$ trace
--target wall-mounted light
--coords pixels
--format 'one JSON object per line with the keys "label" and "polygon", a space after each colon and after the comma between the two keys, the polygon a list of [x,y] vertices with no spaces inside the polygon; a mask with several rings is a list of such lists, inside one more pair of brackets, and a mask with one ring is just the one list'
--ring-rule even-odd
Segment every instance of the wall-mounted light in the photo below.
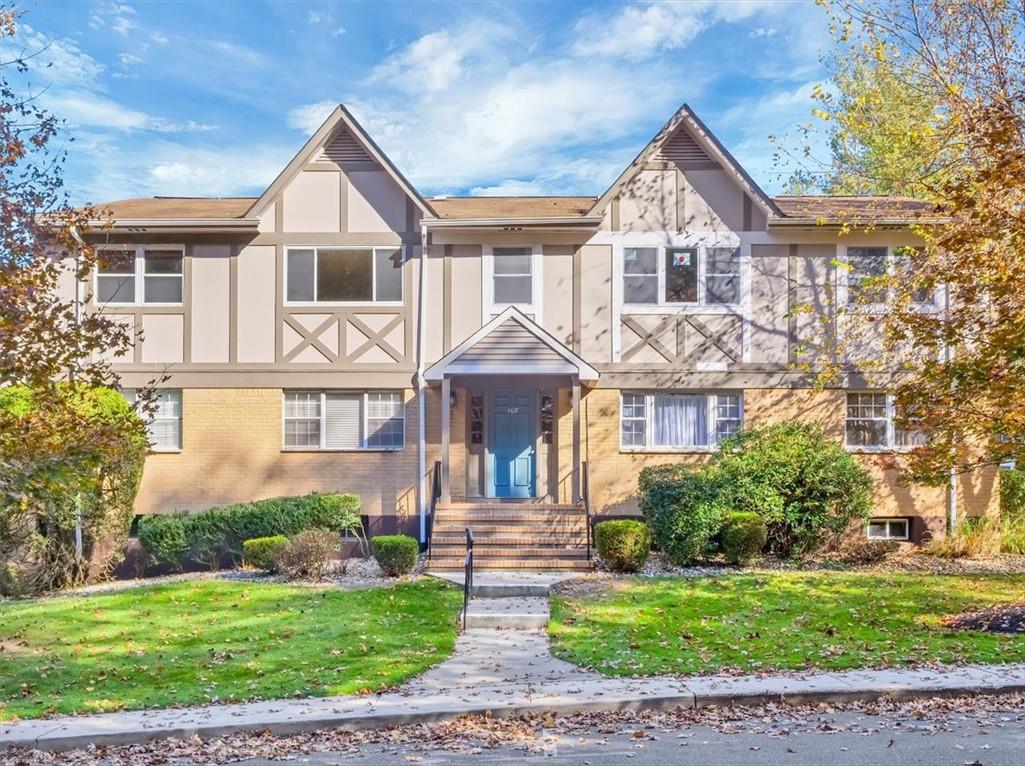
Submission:
{"label": "wall-mounted light", "polygon": [[450,393],[450,406],[455,407],[457,403],[457,392],[453,389]]}

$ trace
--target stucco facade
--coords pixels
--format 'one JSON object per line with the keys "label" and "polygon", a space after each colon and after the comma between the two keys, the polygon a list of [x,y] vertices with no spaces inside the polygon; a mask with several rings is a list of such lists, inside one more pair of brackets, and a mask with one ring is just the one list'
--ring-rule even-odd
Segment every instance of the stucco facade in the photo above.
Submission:
{"label": "stucco facade", "polygon": [[[816,420],[843,441],[849,390],[860,390],[855,375],[842,387],[819,391],[800,363],[812,363],[844,276],[836,265],[851,248],[888,248],[917,244],[909,226],[927,213],[907,201],[891,201],[872,230],[843,233],[843,215],[814,199],[770,198],[763,193],[690,110],[684,107],[600,198],[422,198],[343,108],[337,110],[259,198],[228,200],[126,200],[110,203],[112,225],[89,236],[98,247],[136,253],[135,299],[102,302],[99,281],[83,286],[89,310],[105,312],[141,333],[132,351],[114,362],[126,388],[168,375],[161,387],[180,392],[179,439],[149,457],[136,509],[143,514],[195,509],[228,502],[312,491],[358,492],[366,514],[415,533],[430,505],[436,463],[446,499],[470,501],[502,494],[505,469],[527,472],[521,492],[538,501],[570,503],[582,500],[582,465],[589,466],[589,504],[596,514],[636,513],[636,475],[645,464],[709,461],[715,441],[685,449],[655,447],[649,413],[644,446],[624,446],[624,391],[649,407],[665,405],[661,395],[708,396],[710,420],[722,407],[742,428],[789,419]],[[917,532],[942,533],[946,489],[901,486],[885,449],[858,453],[877,481],[876,516],[913,518]],[[997,475],[991,471],[963,478],[958,488],[962,513],[984,514],[996,505]],[[171,253],[169,283],[181,292],[181,301],[147,302],[152,252]],[[375,429],[392,429],[387,445],[374,438]],[[388,401],[390,424],[376,411]]]}

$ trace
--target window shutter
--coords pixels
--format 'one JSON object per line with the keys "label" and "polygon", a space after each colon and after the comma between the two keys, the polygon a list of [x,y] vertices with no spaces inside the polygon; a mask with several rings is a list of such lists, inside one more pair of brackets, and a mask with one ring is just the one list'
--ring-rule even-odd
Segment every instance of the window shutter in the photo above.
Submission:
{"label": "window shutter", "polygon": [[328,393],[326,397],[325,426],[325,437],[324,446],[329,449],[360,449],[363,445],[362,395]]}

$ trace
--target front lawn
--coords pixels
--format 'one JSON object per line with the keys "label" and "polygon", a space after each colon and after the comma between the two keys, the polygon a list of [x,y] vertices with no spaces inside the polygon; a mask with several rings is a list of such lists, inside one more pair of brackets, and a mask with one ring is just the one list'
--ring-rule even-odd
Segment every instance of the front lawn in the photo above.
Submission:
{"label": "front lawn", "polygon": [[390,587],[350,591],[217,580],[187,582],[86,597],[62,597],[26,603],[0,602],[0,720],[43,716],[52,713],[80,713],[213,702],[358,693],[395,685],[448,657],[454,646],[461,595],[455,588],[432,578]]}
{"label": "front lawn", "polygon": [[1025,575],[948,576],[913,574],[817,573],[759,573],[697,578],[629,579],[571,587],[553,599],[549,630],[555,655],[610,676],[686,674],[814,668],[840,669],[920,664],[932,661],[992,663],[1025,661],[1025,636],[948,630],[939,623],[944,616],[1009,602],[1025,602]]}

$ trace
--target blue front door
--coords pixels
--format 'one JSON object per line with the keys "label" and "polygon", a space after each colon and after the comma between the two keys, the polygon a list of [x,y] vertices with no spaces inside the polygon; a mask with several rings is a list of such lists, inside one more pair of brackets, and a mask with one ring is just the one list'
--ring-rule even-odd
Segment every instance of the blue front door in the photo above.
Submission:
{"label": "blue front door", "polygon": [[526,498],[535,496],[535,460],[536,426],[535,395],[531,392],[490,392],[489,397],[489,421],[487,463],[488,496],[499,498]]}

